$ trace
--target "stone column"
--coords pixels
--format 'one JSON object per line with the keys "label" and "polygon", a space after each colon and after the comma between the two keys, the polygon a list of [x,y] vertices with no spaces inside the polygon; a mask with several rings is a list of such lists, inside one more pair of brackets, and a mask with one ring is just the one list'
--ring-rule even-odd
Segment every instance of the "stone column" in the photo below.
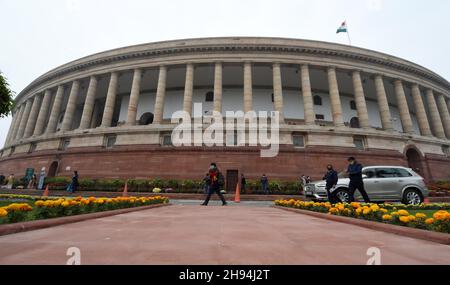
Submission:
{"label": "stone column", "polygon": [[411,117],[404,90],[403,84],[401,80],[397,79],[394,83],[397,102],[400,114],[400,117],[404,133],[412,134],[413,132],[413,126]]}
{"label": "stone column", "polygon": [[433,126],[434,135],[439,138],[441,139],[445,139],[445,134],[441,119],[439,113],[437,105],[435,99],[433,90],[429,89],[428,89],[426,93],[427,101],[430,113],[432,128]]}
{"label": "stone column", "polygon": [[17,120],[18,115],[19,111],[18,109],[15,113],[13,112],[12,116],[12,120],[10,126],[5,142],[5,146],[8,146],[11,139],[11,137],[14,131],[14,126]]}
{"label": "stone column", "polygon": [[114,110],[117,93],[118,80],[118,76],[119,76],[117,72],[113,72],[112,71],[108,89],[107,96],[104,108],[102,121],[101,126],[107,128],[107,127],[111,127]]}
{"label": "stone column", "polygon": [[422,136],[432,136],[432,135],[430,127],[425,109],[419,87],[417,84],[413,84],[412,89],[412,95],[417,118],[419,126],[420,131]]}
{"label": "stone column", "polygon": [[29,137],[33,134],[36,124],[36,122],[40,107],[42,98],[40,94],[34,96],[33,104],[31,110],[31,111],[25,130],[24,134],[24,138],[28,138]]}
{"label": "stone column", "polygon": [[392,119],[386,93],[383,79],[382,75],[376,75],[375,78],[375,85],[380,115],[383,129],[387,131],[393,131],[393,128]]}
{"label": "stone column", "polygon": [[47,117],[51,101],[51,90],[47,89],[44,94],[43,100],[41,106],[39,113],[34,131],[33,136],[37,136],[42,134],[44,130],[44,127],[45,121]]}
{"label": "stone column", "polygon": [[94,102],[94,105],[92,118],[90,126],[91,129],[97,127],[98,120],[100,109],[100,108],[99,104]]}
{"label": "stone column", "polygon": [[274,63],[273,66],[273,83],[274,99],[274,103],[275,111],[279,112],[280,116],[280,123],[284,122],[283,98],[282,90],[281,65],[278,63]]}
{"label": "stone column", "polygon": [[222,113],[222,72],[223,70],[222,63],[218,62],[215,64],[214,83],[214,111]]}
{"label": "stone column", "polygon": [[98,82],[98,80],[96,76],[91,76],[84,105],[83,111],[80,123],[79,129],[83,130],[86,129],[90,128],[90,125],[94,106],[97,88]]}
{"label": "stone column", "polygon": [[308,125],[315,125],[315,116],[313,100],[311,85],[310,78],[309,67],[307,64],[303,64],[302,66],[301,64],[301,74],[302,94],[303,98],[304,110],[305,124]]}
{"label": "stone column", "polygon": [[30,115],[30,113],[32,105],[32,100],[30,99],[28,99],[25,106],[24,112],[22,116],[17,134],[16,139],[18,140],[22,138],[23,138],[27,122]]}
{"label": "stone column", "polygon": [[194,85],[194,66],[192,63],[188,63],[186,66],[185,88],[184,93],[184,97],[183,110],[191,115],[192,115],[192,105]]}
{"label": "stone column", "polygon": [[359,123],[361,128],[369,128],[370,126],[367,107],[365,97],[363,86],[362,84],[360,71],[355,70],[357,71],[353,71],[352,76],[354,90],[355,96],[355,101],[357,109]]}
{"label": "stone column", "polygon": [[56,129],[61,108],[61,106],[64,94],[64,86],[60,85],[57,90],[49,120],[47,127],[46,134],[55,133]]}
{"label": "stone column", "polygon": [[154,123],[157,124],[161,124],[163,120],[164,107],[165,95],[166,91],[167,69],[165,66],[160,66],[158,82],[156,98],[155,102],[154,119]]}
{"label": "stone column", "polygon": [[437,97],[437,104],[442,121],[445,133],[446,133],[447,138],[449,138],[450,140],[450,114],[449,114],[444,95],[440,94],[438,94]]}
{"label": "stone column", "polygon": [[328,80],[330,96],[332,113],[334,125],[338,127],[340,126],[344,126],[344,123],[342,113],[342,108],[339,91],[336,73],[336,69],[333,67],[329,67],[328,70]]}
{"label": "stone column", "polygon": [[249,112],[253,110],[253,97],[252,68],[252,63],[250,62],[245,62],[244,65],[244,111],[245,113]]}
{"label": "stone column", "polygon": [[137,109],[139,100],[141,83],[142,75],[142,70],[140,69],[135,69],[134,72],[132,86],[130,94],[129,104],[128,109],[126,125],[130,126],[131,125],[136,125],[136,121]]}
{"label": "stone column", "polygon": [[73,118],[76,108],[76,103],[79,91],[80,83],[77,79],[72,83],[72,87],[70,92],[68,101],[66,109],[61,128],[61,131],[70,131],[73,123]]}
{"label": "stone column", "polygon": [[22,104],[19,109],[17,114],[17,118],[14,125],[12,134],[10,140],[11,143],[15,141],[17,136],[18,131],[21,120],[22,119],[25,108],[26,107]]}

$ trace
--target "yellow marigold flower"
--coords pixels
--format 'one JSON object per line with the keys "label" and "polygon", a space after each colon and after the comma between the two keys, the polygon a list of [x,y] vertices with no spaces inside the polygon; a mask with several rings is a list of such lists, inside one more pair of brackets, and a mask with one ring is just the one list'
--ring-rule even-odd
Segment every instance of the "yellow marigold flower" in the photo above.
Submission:
{"label": "yellow marigold flower", "polygon": [[391,216],[399,216],[399,213],[397,212],[393,212],[392,211]]}
{"label": "yellow marigold flower", "polygon": [[392,220],[392,216],[390,215],[383,215],[382,219],[386,221],[388,221]]}
{"label": "yellow marigold flower", "polygon": [[330,208],[329,211],[329,213],[334,214],[338,213],[340,211],[336,208]]}
{"label": "yellow marigold flower", "polygon": [[70,202],[66,201],[65,201],[61,203],[61,206],[64,207],[69,207],[70,206]]}
{"label": "yellow marigold flower", "polygon": [[44,201],[40,200],[35,202],[35,206],[39,207],[43,207],[44,205]]}
{"label": "yellow marigold flower", "polygon": [[362,214],[360,213],[364,210],[361,208],[357,208],[356,211],[357,214]]}
{"label": "yellow marigold flower", "polygon": [[370,214],[372,211],[370,208],[369,209],[365,209],[363,210],[363,214],[366,215]]}
{"label": "yellow marigold flower", "polygon": [[4,217],[8,215],[8,211],[6,209],[2,208],[0,208],[0,217]]}
{"label": "yellow marigold flower", "polygon": [[421,219],[426,219],[427,217],[427,215],[422,213],[417,213],[416,216],[416,218]]}
{"label": "yellow marigold flower", "polygon": [[409,212],[405,210],[399,210],[398,213],[400,216],[409,216]]}
{"label": "yellow marigold flower", "polygon": [[370,205],[370,209],[375,212],[379,210],[381,208],[377,205],[375,204],[371,206]]}
{"label": "yellow marigold flower", "polygon": [[409,217],[407,216],[400,216],[399,220],[404,223],[409,223]]}
{"label": "yellow marigold flower", "polygon": [[409,216],[408,217],[409,221],[411,222],[416,220],[416,217],[412,215],[411,215]]}
{"label": "yellow marigold flower", "polygon": [[357,202],[352,202],[351,205],[354,209],[357,209],[361,207],[361,204]]}
{"label": "yellow marigold flower", "polygon": [[383,213],[387,213],[389,211],[387,209],[381,208],[380,207],[380,211]]}
{"label": "yellow marigold flower", "polygon": [[446,218],[446,214],[449,212],[442,210],[439,211],[433,214],[433,218],[436,220],[444,220]]}
{"label": "yellow marigold flower", "polygon": [[345,208],[345,206],[341,204],[339,204],[335,207],[340,211],[343,211]]}
{"label": "yellow marigold flower", "polygon": [[430,219],[426,219],[425,222],[427,225],[430,225],[434,223],[434,219],[432,218],[428,218]]}

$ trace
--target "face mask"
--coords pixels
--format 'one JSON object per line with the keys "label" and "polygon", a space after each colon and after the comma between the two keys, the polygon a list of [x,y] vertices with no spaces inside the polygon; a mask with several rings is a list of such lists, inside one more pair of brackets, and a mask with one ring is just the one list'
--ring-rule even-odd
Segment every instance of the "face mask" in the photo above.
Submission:
{"label": "face mask", "polygon": [[214,166],[210,166],[210,170],[214,170],[216,168]]}

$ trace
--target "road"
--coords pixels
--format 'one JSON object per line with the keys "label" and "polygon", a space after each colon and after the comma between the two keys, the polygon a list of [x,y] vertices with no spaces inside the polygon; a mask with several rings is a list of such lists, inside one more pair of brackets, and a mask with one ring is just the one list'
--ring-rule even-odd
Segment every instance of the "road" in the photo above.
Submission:
{"label": "road", "polygon": [[70,257],[66,255],[68,247],[78,247],[81,254],[81,264],[216,264],[224,265],[271,264],[365,264],[370,257],[366,254],[369,248],[375,247],[381,250],[381,264],[450,264],[450,246],[400,236],[316,218],[269,207],[269,203],[246,203],[236,206],[221,207],[214,200],[209,207],[199,207],[199,201],[173,201],[175,205],[103,218],[0,237],[0,264],[65,264]]}

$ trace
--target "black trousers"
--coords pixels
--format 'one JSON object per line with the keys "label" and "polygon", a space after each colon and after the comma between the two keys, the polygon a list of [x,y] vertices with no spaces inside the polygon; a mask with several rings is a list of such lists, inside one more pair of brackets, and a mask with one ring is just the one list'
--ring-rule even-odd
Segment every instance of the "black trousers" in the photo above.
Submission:
{"label": "black trousers", "polygon": [[328,186],[327,184],[326,188],[328,200],[331,204],[334,204],[340,202],[334,194],[335,193],[331,193],[330,190],[331,188],[332,190],[333,186]]}
{"label": "black trousers", "polygon": [[365,190],[363,181],[350,181],[349,188],[350,201],[348,202],[353,202],[355,201],[354,196],[355,191],[358,190],[361,194],[362,195],[365,202],[366,203],[370,203],[370,200],[368,195],[366,191]]}
{"label": "black trousers", "polygon": [[214,192],[217,193],[221,200],[223,204],[227,204],[226,203],[225,199],[223,195],[220,191],[220,187],[218,187],[210,186],[209,189],[208,194],[206,198],[206,199],[203,204],[206,205],[208,205],[209,201],[210,201],[211,197]]}

